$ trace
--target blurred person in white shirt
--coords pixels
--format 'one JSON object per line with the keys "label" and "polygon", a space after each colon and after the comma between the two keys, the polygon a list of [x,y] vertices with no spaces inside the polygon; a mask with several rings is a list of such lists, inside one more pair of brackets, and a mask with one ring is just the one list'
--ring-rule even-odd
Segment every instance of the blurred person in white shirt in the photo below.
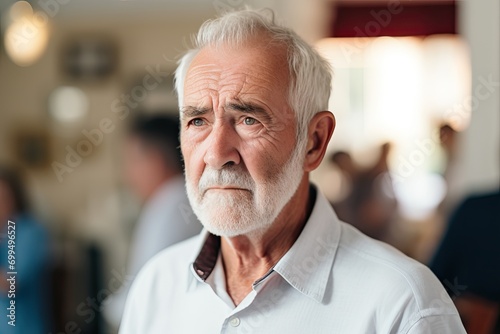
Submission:
{"label": "blurred person in white shirt", "polygon": [[199,233],[202,227],[193,212],[186,195],[184,178],[182,174],[182,164],[179,146],[179,123],[175,118],[164,116],[141,116],[132,122],[124,147],[124,170],[127,182],[133,191],[143,203],[142,209],[137,223],[133,231],[127,271],[128,279],[118,291],[103,302],[105,317],[110,324],[117,328],[120,322],[131,281],[147,261],[157,253],[165,248]]}

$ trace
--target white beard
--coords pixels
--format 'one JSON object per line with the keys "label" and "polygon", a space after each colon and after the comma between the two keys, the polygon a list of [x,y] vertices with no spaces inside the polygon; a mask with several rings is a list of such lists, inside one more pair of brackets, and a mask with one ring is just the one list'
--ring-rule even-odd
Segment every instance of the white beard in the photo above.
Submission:
{"label": "white beard", "polygon": [[[202,224],[210,233],[221,236],[230,237],[249,234],[262,234],[270,227],[297,190],[303,176],[304,149],[306,141],[305,140],[296,146],[290,158],[278,173],[262,184],[256,184],[247,171],[242,169],[239,165],[225,167],[220,170],[216,170],[206,167],[197,186],[191,180],[186,170],[186,187],[189,200],[194,212]],[[209,187],[228,186],[247,190],[207,190]]]}

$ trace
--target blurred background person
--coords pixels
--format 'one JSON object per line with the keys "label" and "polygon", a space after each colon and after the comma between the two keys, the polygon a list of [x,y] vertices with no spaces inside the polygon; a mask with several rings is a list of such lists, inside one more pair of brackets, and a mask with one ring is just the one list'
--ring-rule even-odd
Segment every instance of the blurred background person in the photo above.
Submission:
{"label": "blurred background person", "polygon": [[348,183],[348,194],[344,200],[332,204],[341,220],[349,222],[364,233],[373,238],[391,243],[390,227],[397,210],[397,204],[391,182],[387,160],[390,152],[390,143],[385,143],[380,148],[379,156],[375,163],[368,167],[363,168],[357,165],[352,158],[349,153],[341,151],[334,153],[331,157],[330,161],[339,168],[345,179]]}
{"label": "blurred background person", "polygon": [[456,198],[457,195],[453,188],[454,182],[458,172],[457,170],[459,142],[459,132],[454,129],[450,124],[444,123],[439,128],[439,142],[442,153],[442,165],[439,172],[442,175],[447,187],[447,193],[437,209],[443,217],[448,217],[451,213],[452,209],[457,205],[460,198]]}
{"label": "blurred background person", "polygon": [[135,193],[143,203],[142,210],[133,233],[129,255],[128,270],[129,278],[118,292],[103,303],[105,308],[104,315],[111,325],[118,328],[121,318],[126,297],[133,278],[147,261],[162,249],[195,235],[199,233],[202,227],[191,210],[185,190],[184,179],[182,172],[181,154],[179,148],[179,125],[177,120],[172,117],[164,116],[143,116],[136,119],[131,126],[124,147],[124,169],[127,182]]}
{"label": "blurred background person", "polygon": [[[445,152],[447,164],[448,165],[455,161],[457,152],[458,133],[450,124],[446,123],[441,125],[439,129],[439,134],[440,142],[442,147]],[[446,174],[446,171],[443,173]]]}
{"label": "blurred background person", "polygon": [[483,334],[500,333],[500,282],[500,189],[491,193],[473,196],[469,196],[455,211],[451,217],[446,231],[439,247],[430,265],[431,269],[441,281],[455,301],[457,308],[469,334]]}
{"label": "blurred background person", "polygon": [[[46,334],[49,328],[51,316],[51,304],[48,292],[48,276],[50,268],[49,255],[49,240],[47,230],[29,213],[27,200],[21,179],[15,170],[0,166],[0,307],[4,313],[0,322],[0,334]],[[7,279],[11,277],[7,272],[17,272],[13,281],[14,290]],[[8,311],[11,301],[15,302],[15,312]],[[9,262],[9,249],[15,257],[14,263]],[[15,326],[11,326],[7,323],[13,319]],[[5,317],[8,314],[13,314],[14,318]],[[8,240],[13,240],[9,246]]]}
{"label": "blurred background person", "polygon": [[340,183],[343,187],[344,197],[343,195],[340,200],[338,200],[331,203],[340,219],[344,221],[354,222],[354,216],[352,199],[351,195],[353,191],[354,181],[357,179],[359,168],[349,153],[345,151],[337,151],[330,156],[329,162],[337,167],[341,176],[341,181],[335,180],[335,181]]}

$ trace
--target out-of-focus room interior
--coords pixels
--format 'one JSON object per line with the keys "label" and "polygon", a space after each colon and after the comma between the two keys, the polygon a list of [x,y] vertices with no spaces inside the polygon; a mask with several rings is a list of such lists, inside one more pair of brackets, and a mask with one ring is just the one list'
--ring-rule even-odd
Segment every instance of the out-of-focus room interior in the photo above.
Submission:
{"label": "out-of-focus room interior", "polygon": [[[417,260],[430,266],[452,219],[467,197],[498,192],[500,177],[500,3],[496,0],[311,0],[105,0],[46,0],[26,1],[0,0],[0,202],[0,209],[9,210],[9,195],[24,204],[22,209],[30,213],[33,234],[28,255],[16,261],[26,260],[26,274],[36,278],[45,314],[39,314],[47,333],[117,333],[117,324],[104,318],[106,299],[126,282],[131,240],[142,203],[126,182],[124,147],[130,123],[139,116],[178,115],[177,99],[173,89],[173,74],[179,57],[189,48],[191,37],[204,21],[226,11],[248,7],[274,9],[277,18],[296,31],[330,61],[335,73],[330,108],[338,122],[324,162],[310,177],[327,196],[340,217],[374,238],[387,242]],[[486,308],[481,319],[498,319],[500,281],[491,292],[478,293]],[[472,215],[496,221],[500,207],[497,196],[493,213]],[[7,240],[7,214],[0,212],[2,240]],[[455,297],[475,292],[455,281]],[[489,254],[492,268],[500,267],[500,254]],[[486,233],[471,223],[470,235]],[[461,243],[462,248],[480,247],[481,239],[476,243]],[[483,240],[500,240],[500,234],[490,235]],[[25,189],[25,197],[17,199],[18,188]],[[0,259],[0,274],[5,275],[4,259]],[[18,322],[30,321],[18,313]],[[499,220],[491,231],[498,231]]]}

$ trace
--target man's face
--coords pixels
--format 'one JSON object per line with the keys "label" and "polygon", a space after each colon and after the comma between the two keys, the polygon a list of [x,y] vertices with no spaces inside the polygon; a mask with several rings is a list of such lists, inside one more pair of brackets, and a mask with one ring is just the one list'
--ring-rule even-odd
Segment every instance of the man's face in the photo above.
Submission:
{"label": "man's face", "polygon": [[184,84],[184,103],[181,116],[181,147],[184,157],[188,197],[195,212],[202,223],[212,233],[229,237],[259,231],[265,231],[272,223],[295,192],[304,174],[303,165],[303,146],[296,143],[296,118],[287,101],[289,79],[286,50],[283,46],[270,44],[266,39],[251,40],[239,47],[221,46],[216,49],[209,47],[202,49],[191,63]]}

